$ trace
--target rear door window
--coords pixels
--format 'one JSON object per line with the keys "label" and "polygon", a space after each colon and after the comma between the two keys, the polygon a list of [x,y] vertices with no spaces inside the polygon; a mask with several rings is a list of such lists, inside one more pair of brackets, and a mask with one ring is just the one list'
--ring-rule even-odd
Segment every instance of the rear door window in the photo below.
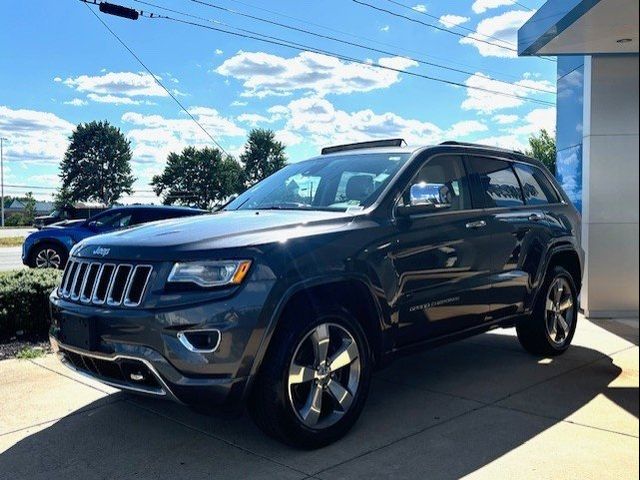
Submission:
{"label": "rear door window", "polygon": [[470,169],[478,181],[483,203],[485,208],[494,208],[515,207],[524,205],[524,201],[520,184],[518,179],[515,174],[512,166],[510,162],[483,157],[469,157],[468,161]]}
{"label": "rear door window", "polygon": [[544,205],[552,203],[560,202],[554,189],[542,171],[538,168],[533,166],[522,164],[516,164],[515,169],[521,183],[526,203],[530,205]]}

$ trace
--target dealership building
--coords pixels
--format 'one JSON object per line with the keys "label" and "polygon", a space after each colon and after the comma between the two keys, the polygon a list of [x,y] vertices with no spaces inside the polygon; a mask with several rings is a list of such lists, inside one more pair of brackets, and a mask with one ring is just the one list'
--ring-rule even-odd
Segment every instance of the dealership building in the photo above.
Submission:
{"label": "dealership building", "polygon": [[586,315],[592,317],[638,318],[639,280],[639,194],[638,190],[639,180],[639,4],[638,0],[548,0],[518,31],[518,48],[520,56],[557,56],[557,177],[583,215],[582,242],[586,253],[584,286],[580,303]]}

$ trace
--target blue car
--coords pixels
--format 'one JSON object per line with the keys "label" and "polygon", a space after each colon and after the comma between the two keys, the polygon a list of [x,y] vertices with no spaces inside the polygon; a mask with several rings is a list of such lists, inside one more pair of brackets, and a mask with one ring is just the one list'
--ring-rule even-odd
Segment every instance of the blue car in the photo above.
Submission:
{"label": "blue car", "polygon": [[184,207],[162,206],[128,206],[126,207],[115,207],[100,213],[86,220],[74,220],[51,225],[29,235],[24,242],[22,252],[22,260],[25,265],[34,268],[53,268],[62,269],[66,264],[71,248],[80,241],[86,238],[148,222],[203,214],[207,211]]}

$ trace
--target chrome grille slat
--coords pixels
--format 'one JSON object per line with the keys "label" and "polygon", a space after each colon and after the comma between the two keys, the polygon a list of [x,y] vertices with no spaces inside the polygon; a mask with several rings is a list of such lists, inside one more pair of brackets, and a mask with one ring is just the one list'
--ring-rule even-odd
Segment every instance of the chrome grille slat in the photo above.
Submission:
{"label": "chrome grille slat", "polygon": [[133,307],[139,306],[144,297],[153,269],[152,265],[121,263],[101,262],[93,260],[80,260],[75,257],[69,260],[58,289],[59,296],[66,300],[88,304]]}

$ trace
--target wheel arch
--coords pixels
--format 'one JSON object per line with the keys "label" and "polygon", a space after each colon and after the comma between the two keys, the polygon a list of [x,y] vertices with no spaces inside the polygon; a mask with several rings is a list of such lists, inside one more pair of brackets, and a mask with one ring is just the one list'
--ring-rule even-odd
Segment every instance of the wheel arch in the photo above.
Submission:
{"label": "wheel arch", "polygon": [[36,252],[38,247],[45,245],[52,245],[60,248],[65,254],[68,258],[69,252],[68,248],[62,240],[55,238],[47,237],[45,238],[39,239],[32,244],[29,248],[28,252],[26,253],[26,257],[30,263],[33,261],[35,252]]}
{"label": "wheel arch", "polygon": [[274,310],[266,327],[261,344],[256,353],[245,392],[245,397],[251,389],[252,383],[259,371],[264,358],[281,322],[280,321],[291,309],[311,306],[317,306],[322,299],[330,298],[332,302],[342,304],[358,319],[367,335],[373,355],[374,364],[381,362],[386,350],[385,333],[387,325],[383,311],[371,285],[367,280],[356,275],[342,275],[333,277],[306,280],[289,287]]}

